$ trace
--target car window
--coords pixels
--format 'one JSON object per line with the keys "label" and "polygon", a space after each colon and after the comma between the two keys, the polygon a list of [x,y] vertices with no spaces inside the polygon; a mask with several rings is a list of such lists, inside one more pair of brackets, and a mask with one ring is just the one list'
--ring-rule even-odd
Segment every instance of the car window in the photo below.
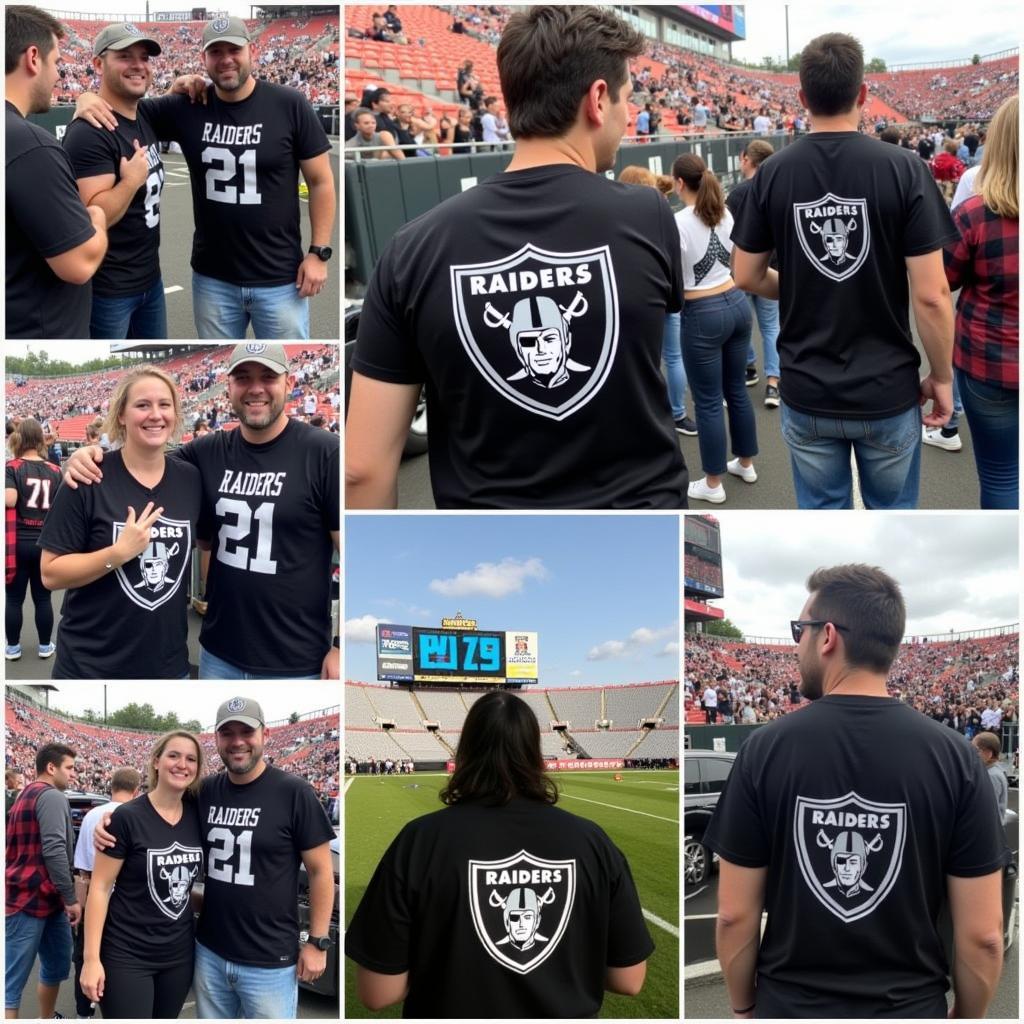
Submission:
{"label": "car window", "polygon": [[732,760],[715,758],[704,759],[703,766],[701,792],[708,793],[718,793],[722,791],[726,780],[733,764]]}
{"label": "car window", "polygon": [[684,757],[684,794],[696,793],[700,792],[699,779],[700,781],[699,763],[698,759],[694,757]]}

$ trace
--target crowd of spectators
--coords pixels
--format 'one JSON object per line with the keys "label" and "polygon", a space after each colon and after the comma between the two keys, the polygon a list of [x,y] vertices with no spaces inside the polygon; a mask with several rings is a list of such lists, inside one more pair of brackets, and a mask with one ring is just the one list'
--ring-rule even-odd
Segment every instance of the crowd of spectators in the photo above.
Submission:
{"label": "crowd of spectators", "polygon": [[[5,387],[8,434],[22,417],[30,416],[52,427],[56,436],[60,436],[60,422],[73,417],[86,416],[104,417],[108,411],[110,397],[124,370],[104,370],[72,377],[38,378],[25,377],[9,378]],[[179,385],[187,435],[194,433],[198,421],[203,420],[209,429],[217,429],[237,420],[226,397],[225,375],[230,347],[199,351],[183,360],[179,356],[156,364],[167,371]],[[289,382],[291,386],[289,413],[308,422],[319,416],[321,426],[334,431],[340,430],[341,405],[338,345],[325,345],[294,352],[289,361]],[[65,434],[65,440],[76,442],[84,438]]]}
{"label": "crowd of spectators", "polygon": [[345,760],[346,772],[350,775],[362,774],[377,775],[412,775],[416,769],[412,758],[396,760],[386,754],[378,758],[370,756],[359,758],[346,754]]}
{"label": "crowd of spectators", "polygon": [[[253,77],[298,88],[313,105],[330,105],[339,103],[339,23],[337,17],[312,19],[277,19],[265,24],[253,19],[246,22],[256,41]],[[153,85],[150,95],[164,94],[178,75],[203,73],[202,42],[203,21],[141,23],[140,27],[160,43],[162,53],[153,59]],[[92,64],[92,41],[104,23],[91,20],[64,20],[68,33],[62,41],[60,75],[54,89],[53,102],[73,104],[82,91],[96,91],[100,83]]]}
{"label": "crowd of spectators", "polygon": [[[903,646],[888,675],[889,694],[969,737],[982,728],[998,729],[1001,722],[1019,722],[1019,633],[945,641],[917,636]],[[705,692],[715,690],[716,720],[731,724],[753,724],[772,720],[805,705],[798,692],[799,674],[794,645],[747,644],[699,634],[688,634],[685,646],[684,703],[694,725],[698,709],[702,715],[706,706]]]}
{"label": "crowd of spectators", "polygon": [[[75,789],[100,794],[108,793],[111,774],[118,767],[133,767],[140,771],[145,779],[148,755],[159,734],[106,727],[61,717],[41,707],[8,695],[5,719],[5,768],[22,772],[28,780],[34,778],[34,759],[37,748],[52,742],[65,743],[77,752]],[[340,724],[340,713],[335,710],[314,718],[269,727],[265,749],[265,761],[309,781],[324,803],[338,796],[338,740]],[[200,735],[205,757],[205,774],[210,775],[223,769],[211,731]]]}

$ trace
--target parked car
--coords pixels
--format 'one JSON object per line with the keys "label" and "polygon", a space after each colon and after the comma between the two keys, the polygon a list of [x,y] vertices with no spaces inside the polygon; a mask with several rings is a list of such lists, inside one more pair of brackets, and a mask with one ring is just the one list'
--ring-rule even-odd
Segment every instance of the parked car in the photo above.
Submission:
{"label": "parked car", "polygon": [[703,836],[735,759],[735,753],[688,749],[684,756],[684,889],[704,884],[713,872],[715,856],[703,843]]}
{"label": "parked car", "polygon": [[95,807],[109,803],[111,798],[107,795],[73,790],[65,790],[64,794],[70,805],[73,828],[76,843],[81,826],[82,821],[88,812]]}
{"label": "parked car", "polygon": [[[427,450],[427,411],[425,390],[421,389],[419,398],[403,452],[403,458],[408,458],[424,454]],[[345,367],[345,408],[347,413],[352,374],[351,361],[354,351],[362,302],[353,301],[344,311],[345,335],[344,363]]]}
{"label": "parked car", "polygon": [[[330,842],[331,855],[334,878],[335,897],[328,934],[332,944],[327,953],[326,969],[320,977],[312,982],[298,981],[301,987],[336,999],[339,993],[339,931],[340,909],[340,847],[339,830],[335,828],[335,836]],[[300,942],[305,942],[309,926],[309,896],[308,877],[303,864],[299,872],[298,901],[298,911],[300,930]]]}

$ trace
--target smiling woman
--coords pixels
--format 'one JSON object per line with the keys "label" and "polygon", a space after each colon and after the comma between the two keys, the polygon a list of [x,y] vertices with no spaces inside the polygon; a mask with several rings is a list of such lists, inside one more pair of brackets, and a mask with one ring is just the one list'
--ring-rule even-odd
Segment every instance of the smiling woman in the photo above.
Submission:
{"label": "smiling woman", "polygon": [[177,388],[167,373],[144,365],[124,375],[112,399],[105,429],[112,443],[122,447],[106,455],[103,488],[60,488],[40,537],[42,580],[49,590],[67,589],[52,678],[187,678],[189,674],[186,641],[187,575],[202,492],[196,468],[164,457],[166,446],[180,431],[182,417]]}

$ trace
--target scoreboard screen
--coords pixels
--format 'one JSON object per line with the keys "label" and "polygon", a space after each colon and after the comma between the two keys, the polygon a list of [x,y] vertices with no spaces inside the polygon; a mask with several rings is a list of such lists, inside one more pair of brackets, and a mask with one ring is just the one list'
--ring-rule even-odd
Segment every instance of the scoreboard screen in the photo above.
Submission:
{"label": "scoreboard screen", "polygon": [[378,624],[377,629],[377,657],[378,679],[395,682],[502,684],[508,681],[534,684],[537,680],[537,633]]}
{"label": "scoreboard screen", "polygon": [[706,597],[720,598],[724,596],[722,569],[720,564],[715,564],[695,555],[687,554],[684,559],[684,583],[686,591],[694,591]]}
{"label": "scoreboard screen", "polygon": [[684,585],[685,591],[701,598],[720,598],[724,597],[722,565],[720,527],[716,522],[696,516],[685,516],[684,521]]}
{"label": "scoreboard screen", "polygon": [[717,525],[713,525],[696,517],[685,516],[684,542],[715,554],[720,554],[721,550],[720,535],[720,530]]}

